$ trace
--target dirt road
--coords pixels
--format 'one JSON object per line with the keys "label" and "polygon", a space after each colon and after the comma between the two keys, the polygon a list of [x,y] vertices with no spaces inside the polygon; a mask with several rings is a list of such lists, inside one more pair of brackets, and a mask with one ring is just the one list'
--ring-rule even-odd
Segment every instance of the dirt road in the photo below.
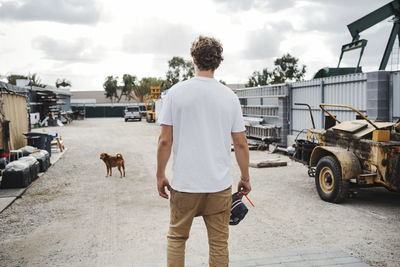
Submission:
{"label": "dirt road", "polygon": [[[70,126],[45,129],[50,133],[59,132],[68,150],[63,157],[32,185],[24,195],[0,215],[0,266],[129,266],[133,264],[156,263],[165,262],[166,240],[169,218],[168,201],[159,197],[155,186],[156,148],[160,126],[143,122],[125,122],[121,119],[88,119],[84,121],[74,121]],[[264,169],[251,169],[253,191],[250,196],[256,208],[249,207],[250,211],[245,220],[239,225],[231,228],[230,237],[230,254],[235,255],[302,249],[337,248],[353,255],[374,266],[400,266],[400,195],[381,190],[363,190],[356,198],[339,205],[327,203],[320,200],[316,192],[313,179],[308,177],[306,167],[280,156],[289,162],[288,167]],[[209,254],[205,227],[201,219],[196,217],[187,246],[187,259],[204,259]],[[115,169],[112,177],[105,178],[106,169],[99,157],[100,152],[114,153],[121,152],[126,159],[127,178],[120,179]],[[251,161],[280,157],[266,152],[251,151]],[[234,164],[232,171],[236,186],[239,176],[238,167]]]}

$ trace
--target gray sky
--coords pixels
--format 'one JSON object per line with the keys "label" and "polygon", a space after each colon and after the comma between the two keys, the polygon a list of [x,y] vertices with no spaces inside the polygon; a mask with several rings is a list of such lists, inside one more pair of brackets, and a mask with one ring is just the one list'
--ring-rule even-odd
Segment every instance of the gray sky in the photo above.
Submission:
{"label": "gray sky", "polygon": [[[267,67],[272,69],[274,59],[288,52],[299,58],[301,63],[307,66],[307,79],[311,78],[318,69],[328,66],[336,67],[342,44],[350,42],[351,38],[346,25],[389,2],[388,0],[285,0],[206,0],[198,1],[170,0],[166,1],[156,0],[136,1],[112,0],[0,0],[0,75],[37,73],[44,83],[54,85],[56,78],[65,78],[72,81],[72,90],[103,90],[102,85],[107,75],[115,75],[121,77],[125,72],[140,77],[164,77],[168,67],[168,60],[175,56],[180,56],[190,60],[189,50],[192,42],[199,34],[213,36],[220,40],[224,47],[224,61],[216,73],[216,78],[231,83],[245,83],[252,72]],[[392,26],[388,19],[362,33],[361,37],[369,40],[362,62],[363,71],[377,70]],[[343,66],[352,66],[356,64],[359,51],[344,56]],[[387,70],[391,68],[390,61]]]}

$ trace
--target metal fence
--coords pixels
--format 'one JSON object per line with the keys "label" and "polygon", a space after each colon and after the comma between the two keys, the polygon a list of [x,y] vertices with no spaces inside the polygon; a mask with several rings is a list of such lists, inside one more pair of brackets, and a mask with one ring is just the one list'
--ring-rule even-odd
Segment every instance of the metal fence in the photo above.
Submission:
{"label": "metal fence", "polygon": [[72,110],[75,111],[84,111],[86,119],[87,118],[96,118],[115,117],[119,117],[123,119],[125,106],[123,105],[72,105]]}
{"label": "metal fence", "polygon": [[[290,84],[291,90],[291,130],[292,134],[296,134],[305,129],[311,128],[312,126],[308,109],[304,106],[295,105],[295,103],[304,103],[309,104],[312,108],[316,128],[323,128],[324,124],[325,116],[319,107],[320,103],[349,105],[359,109],[362,113],[366,114],[367,108],[367,76],[364,72],[359,74],[355,74],[323,78],[306,81],[297,82]],[[340,120],[354,120],[357,114],[350,110],[341,108],[327,108]]]}

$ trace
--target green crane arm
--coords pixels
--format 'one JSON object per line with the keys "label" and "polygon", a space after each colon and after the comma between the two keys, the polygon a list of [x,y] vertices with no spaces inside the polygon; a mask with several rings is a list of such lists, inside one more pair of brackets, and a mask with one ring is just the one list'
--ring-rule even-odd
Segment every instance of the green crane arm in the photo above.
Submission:
{"label": "green crane arm", "polygon": [[391,2],[374,11],[355,21],[347,26],[354,41],[359,40],[359,33],[360,33],[387,18],[393,15],[400,16],[400,0],[395,0]]}

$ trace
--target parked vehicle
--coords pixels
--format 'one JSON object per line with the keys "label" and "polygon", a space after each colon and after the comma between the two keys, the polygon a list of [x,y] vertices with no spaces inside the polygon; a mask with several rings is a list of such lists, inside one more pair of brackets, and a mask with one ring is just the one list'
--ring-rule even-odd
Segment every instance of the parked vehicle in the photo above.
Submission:
{"label": "parked vehicle", "polygon": [[[294,158],[309,166],[309,176],[315,176],[315,183],[319,195],[323,200],[336,203],[344,200],[348,197],[350,188],[382,186],[391,191],[400,192],[400,123],[371,121],[355,108],[343,105],[321,104],[320,107],[327,115],[324,129],[317,129],[313,128],[308,130],[307,140],[298,140]],[[350,109],[358,114],[358,119],[351,121],[340,121],[332,114],[333,110],[329,110],[325,107]],[[313,120],[310,107],[311,120]],[[302,103],[295,104],[307,105]]]}
{"label": "parked vehicle", "polygon": [[126,123],[129,119],[136,120],[134,119],[141,121],[141,115],[140,111],[139,106],[133,106],[131,107],[126,107],[124,111],[124,118]]}

